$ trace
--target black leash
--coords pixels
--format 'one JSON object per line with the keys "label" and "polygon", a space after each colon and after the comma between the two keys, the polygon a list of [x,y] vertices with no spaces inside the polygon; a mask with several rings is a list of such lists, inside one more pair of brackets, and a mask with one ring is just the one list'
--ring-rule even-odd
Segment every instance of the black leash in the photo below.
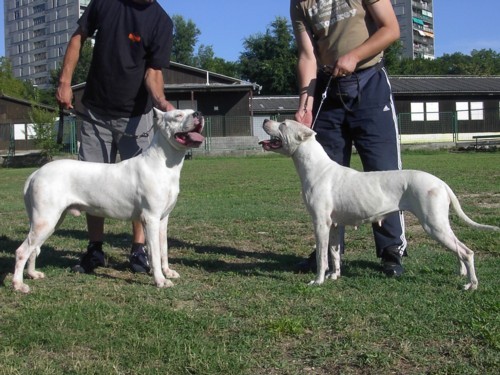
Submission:
{"label": "black leash", "polygon": [[145,137],[149,137],[149,134],[155,125],[153,124],[149,130],[139,135],[134,134],[130,134],[119,130],[114,129],[106,124],[105,122],[98,120],[92,118],[85,113],[82,112],[75,109],[74,108],[71,112],[73,115],[93,125],[99,126],[111,131],[112,132],[118,134],[122,136],[136,139]]}
{"label": "black leash", "polygon": [[59,111],[59,121],[57,135],[57,139],[56,141],[58,145],[61,145],[63,140],[63,136],[64,130],[63,128],[64,124],[64,110],[62,106],[60,106]]}

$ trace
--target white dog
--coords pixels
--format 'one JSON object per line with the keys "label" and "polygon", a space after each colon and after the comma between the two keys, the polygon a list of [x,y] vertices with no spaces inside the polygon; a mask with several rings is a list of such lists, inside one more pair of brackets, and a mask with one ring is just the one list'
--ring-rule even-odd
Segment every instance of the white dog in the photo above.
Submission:
{"label": "white dog", "polygon": [[341,166],[330,159],[322,147],[316,140],[314,131],[296,121],[288,120],[282,123],[266,120],[262,126],[272,139],[260,142],[265,150],[291,156],[301,180],[303,197],[314,224],[316,242],[317,272],[315,279],[310,284],[323,284],[327,268],[328,247],[332,258],[334,269],[326,274],[327,278],[335,279],[340,276],[340,263],[338,225],[350,225],[357,226],[365,222],[381,222],[389,213],[407,210],[415,215],[427,233],[457,255],[460,262],[460,274],[469,277],[464,289],[476,289],[478,285],[474,265],[474,253],[456,238],[450,226],[448,215],[450,202],[460,218],[469,225],[479,229],[500,230],[498,227],[479,224],[468,218],[462,210],[456,196],[445,182],[426,172],[412,170],[373,172],[360,172]]}
{"label": "white dog", "polygon": [[16,251],[16,261],[13,279],[13,289],[28,293],[30,288],[23,281],[23,270],[28,260],[28,276],[34,279],[44,278],[44,274],[35,270],[35,260],[43,243],[54,231],[63,220],[67,211],[78,216],[82,210],[92,215],[131,221],[138,220],[143,223],[148,251],[155,283],[157,287],[169,287],[174,284],[166,278],[179,278],[178,273],[169,268],[167,249],[167,224],[169,215],[175,205],[179,190],[179,180],[186,150],[193,147],[199,147],[204,139],[201,134],[204,124],[204,118],[200,114],[191,110],[175,110],[165,113],[155,109],[156,131],[151,144],[141,155],[115,164],[106,164],[69,160],[60,160],[49,163],[33,173],[26,181],[24,189],[24,200],[30,223],[30,229],[27,238]]}

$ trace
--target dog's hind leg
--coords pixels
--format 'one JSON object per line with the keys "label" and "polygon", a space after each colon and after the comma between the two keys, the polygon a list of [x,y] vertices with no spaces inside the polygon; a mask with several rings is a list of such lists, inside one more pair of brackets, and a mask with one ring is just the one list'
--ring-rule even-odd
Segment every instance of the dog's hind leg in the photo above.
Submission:
{"label": "dog's hind leg", "polygon": [[16,251],[16,257],[15,268],[13,277],[12,282],[12,286],[14,290],[19,291],[25,293],[29,293],[29,286],[23,283],[23,274],[26,263],[32,254],[33,252],[36,255],[33,250],[35,249],[30,246],[28,238],[26,238]]}
{"label": "dog's hind leg", "polygon": [[478,280],[476,276],[474,264],[474,252],[461,242],[458,239],[453,232],[446,219],[446,228],[436,228],[436,226],[432,226],[427,224],[423,225],[424,228],[429,235],[457,255],[460,267],[460,275],[468,277],[468,283],[463,286],[465,290],[471,289],[473,290],[478,288]]}
{"label": "dog's hind leg", "polygon": [[[58,223],[60,223],[62,218],[60,214],[54,214],[47,211],[43,217],[34,211],[29,213],[30,221],[30,230],[26,239],[19,247],[16,251],[16,256],[15,269],[13,279],[13,288],[24,293],[29,293],[29,287],[23,281],[23,274],[26,263],[28,263],[28,267],[27,272],[29,277],[33,279],[40,279],[45,277],[44,273],[35,270],[36,257],[38,256],[42,245],[53,232]],[[46,218],[53,218],[52,220]]]}
{"label": "dog's hind leg", "polygon": [[35,260],[40,250],[41,245],[50,234],[42,238],[31,230],[26,239],[16,251],[16,256],[15,269],[12,282],[13,288],[24,293],[29,293],[29,286],[23,283],[23,274],[26,263],[28,262],[28,277],[35,279],[40,279],[45,277],[44,273],[35,270]]}
{"label": "dog's hind leg", "polygon": [[164,274],[166,278],[179,278],[180,276],[176,271],[169,268],[168,255],[168,243],[167,234],[168,216],[161,220],[160,225],[160,243],[161,259],[162,269]]}

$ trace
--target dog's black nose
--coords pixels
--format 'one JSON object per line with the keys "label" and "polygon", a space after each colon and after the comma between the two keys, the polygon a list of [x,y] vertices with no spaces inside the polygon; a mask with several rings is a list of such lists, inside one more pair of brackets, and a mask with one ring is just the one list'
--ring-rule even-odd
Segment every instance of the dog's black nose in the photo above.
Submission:
{"label": "dog's black nose", "polygon": [[202,118],[203,116],[201,112],[197,111],[193,113],[193,117],[198,118]]}

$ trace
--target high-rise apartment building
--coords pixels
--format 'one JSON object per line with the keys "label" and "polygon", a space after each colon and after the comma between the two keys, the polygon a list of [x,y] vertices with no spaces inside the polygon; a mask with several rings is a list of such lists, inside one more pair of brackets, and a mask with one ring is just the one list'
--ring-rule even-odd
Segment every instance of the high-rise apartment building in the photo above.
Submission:
{"label": "high-rise apartment building", "polygon": [[410,58],[422,58],[435,59],[434,44],[434,25],[433,0],[391,0],[394,9],[400,25],[401,35],[401,40],[403,47],[403,56]]}
{"label": "high-rise apartment building", "polygon": [[76,21],[91,0],[4,0],[5,53],[12,63],[14,77],[24,80],[30,80],[32,84],[42,88],[48,88],[50,84],[50,71],[56,69],[63,58],[68,43],[77,26]]}

